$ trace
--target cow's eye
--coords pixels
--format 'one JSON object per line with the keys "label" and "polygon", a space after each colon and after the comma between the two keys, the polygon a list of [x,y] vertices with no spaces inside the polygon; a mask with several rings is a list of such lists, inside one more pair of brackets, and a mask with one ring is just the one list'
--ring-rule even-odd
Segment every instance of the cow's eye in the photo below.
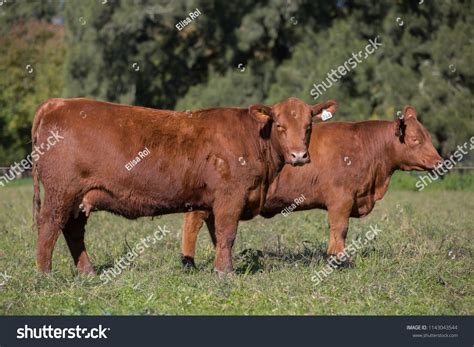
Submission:
{"label": "cow's eye", "polygon": [[414,144],[420,144],[420,140],[416,137],[412,137],[411,140]]}
{"label": "cow's eye", "polygon": [[276,124],[278,131],[285,132],[286,130],[281,124],[277,123]]}

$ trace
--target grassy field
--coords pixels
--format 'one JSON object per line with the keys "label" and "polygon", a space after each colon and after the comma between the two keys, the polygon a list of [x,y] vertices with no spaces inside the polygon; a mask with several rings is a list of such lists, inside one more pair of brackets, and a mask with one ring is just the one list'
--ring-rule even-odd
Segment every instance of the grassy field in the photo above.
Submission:
{"label": "grassy field", "polygon": [[145,252],[113,282],[104,285],[98,277],[78,277],[62,236],[56,246],[52,275],[37,274],[35,264],[36,231],[32,231],[31,202],[31,187],[28,180],[0,189],[0,273],[7,274],[6,279],[0,279],[0,315],[31,314],[113,315],[118,314],[196,315],[201,314],[286,315],[368,314],[379,315],[474,315],[473,237],[474,233],[474,194],[469,176],[466,190],[459,192],[459,184],[437,183],[422,192],[415,192],[407,182],[415,178],[404,175],[394,178],[394,187],[408,190],[391,189],[367,218],[351,220],[348,240],[361,236],[374,224],[381,228],[377,238],[369,242],[353,259],[353,267],[335,271],[317,286],[310,278],[325,265],[322,255],[326,248],[328,237],[326,212],[317,210],[294,213],[287,217],[280,216],[267,220],[259,217],[251,221],[241,223],[234,249],[234,258],[237,275],[221,279],[211,271],[214,252],[206,229],[200,234],[196,258],[198,271],[183,272],[179,259],[180,231],[183,216],[179,214],[131,221],[102,212],[96,213],[89,220],[86,239],[93,263],[101,271],[112,265],[142,238],[150,235],[161,225],[172,231]]}

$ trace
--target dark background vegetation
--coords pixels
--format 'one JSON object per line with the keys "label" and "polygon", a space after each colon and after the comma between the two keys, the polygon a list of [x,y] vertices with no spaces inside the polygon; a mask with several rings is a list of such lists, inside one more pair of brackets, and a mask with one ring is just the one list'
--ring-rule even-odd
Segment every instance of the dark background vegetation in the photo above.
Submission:
{"label": "dark background vegetation", "polygon": [[[378,36],[383,45],[317,100],[333,98],[339,101],[340,109],[336,119],[393,119],[406,103],[414,105],[433,136],[434,143],[443,156],[447,156],[474,134],[473,107],[474,18],[472,1],[396,1],[388,0],[376,1],[252,0],[232,1],[204,0],[200,1],[96,0],[71,1],[53,0],[3,0],[0,15],[0,165],[8,165],[23,158],[31,150],[30,129],[35,110],[43,100],[54,97],[85,97],[151,107],[181,110],[217,106],[247,106],[254,102],[274,103],[290,96],[296,96],[308,102],[314,102],[309,93],[313,83],[321,83],[329,71],[344,63],[353,53],[364,49],[369,39]],[[202,15],[179,32],[174,25],[198,7]]]}

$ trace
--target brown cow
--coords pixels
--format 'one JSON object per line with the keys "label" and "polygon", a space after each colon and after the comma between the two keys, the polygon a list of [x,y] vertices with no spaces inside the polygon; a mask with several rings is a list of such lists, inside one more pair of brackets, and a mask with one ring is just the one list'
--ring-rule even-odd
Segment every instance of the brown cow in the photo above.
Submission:
{"label": "brown cow", "polygon": [[[140,217],[187,211],[191,208],[212,211],[216,227],[216,247],[215,270],[223,272],[232,272],[231,249],[235,238],[238,221],[259,214],[265,200],[268,187],[286,163],[296,166],[310,162],[307,147],[310,139],[312,118],[320,118],[324,109],[335,112],[335,101],[311,106],[296,98],[290,98],[273,106],[253,105],[248,108],[217,108],[187,112],[178,112],[123,105],[84,99],[52,99],[41,105],[36,113],[32,130],[33,148],[38,150],[50,131],[58,132],[63,140],[40,155],[33,167],[34,191],[33,205],[38,229],[37,260],[39,269],[44,272],[51,271],[53,250],[61,230],[80,273],[94,273],[84,243],[85,226],[90,212],[94,210],[104,210],[132,219]],[[45,189],[44,205],[40,200],[40,179]]]}
{"label": "brown cow", "polygon": [[[300,199],[295,210],[305,210],[317,208],[328,210],[330,237],[327,251],[328,255],[337,255],[345,250],[345,241],[348,229],[349,217],[362,217],[371,212],[377,200],[382,199],[388,187],[391,175],[396,170],[431,170],[442,159],[432,144],[430,134],[417,119],[416,111],[412,106],[406,106],[403,113],[404,117],[393,122],[388,121],[337,122],[314,125],[309,150],[312,160],[310,164],[300,168],[285,167],[269,188],[266,202],[260,214],[268,219],[294,203],[294,199],[303,194],[306,199]],[[194,266],[194,260],[196,237],[205,219],[214,244],[216,243],[214,217],[205,211],[186,213],[183,229],[182,250],[183,266]]]}

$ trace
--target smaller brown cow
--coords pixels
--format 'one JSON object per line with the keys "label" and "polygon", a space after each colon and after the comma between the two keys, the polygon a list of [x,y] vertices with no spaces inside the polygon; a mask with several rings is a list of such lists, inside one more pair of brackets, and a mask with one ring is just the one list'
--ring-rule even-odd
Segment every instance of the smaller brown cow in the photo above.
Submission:
{"label": "smaller brown cow", "polygon": [[[293,203],[302,193],[306,198],[296,206],[296,211],[318,208],[327,210],[330,230],[330,237],[327,251],[328,255],[338,255],[344,251],[349,222],[349,217],[359,218],[370,213],[376,201],[382,199],[388,187],[391,176],[395,170],[429,170],[434,168],[442,159],[432,144],[430,134],[417,119],[417,113],[413,107],[406,106],[403,113],[404,117],[395,121],[336,122],[316,124],[313,129],[309,150],[312,160],[310,164],[300,168],[285,167],[269,188],[266,201],[260,215],[271,218]],[[196,238],[204,220],[215,245],[215,234],[214,217],[207,212],[197,211],[185,214],[182,239],[182,260],[184,266],[194,266],[194,259]]]}
{"label": "smaller brown cow", "polygon": [[[63,233],[79,273],[94,273],[84,242],[85,226],[92,210],[103,210],[132,219],[141,217],[188,211],[189,207],[212,212],[216,227],[216,247],[215,270],[228,273],[233,270],[231,252],[239,219],[251,218],[261,212],[269,186],[281,170],[285,163],[297,166],[310,162],[307,148],[310,138],[313,120],[321,118],[325,109],[334,113],[335,102],[309,105],[296,98],[289,98],[273,106],[253,105],[248,108],[215,108],[195,111],[187,113],[116,104],[86,99],[51,99],[40,106],[33,121],[32,136],[33,149],[40,148],[50,131],[59,132],[62,141],[43,153],[33,164],[34,195],[33,206],[38,228],[37,261],[40,271],[51,272],[53,250],[59,234]],[[45,190],[44,202],[41,207],[40,192],[40,180]]]}

